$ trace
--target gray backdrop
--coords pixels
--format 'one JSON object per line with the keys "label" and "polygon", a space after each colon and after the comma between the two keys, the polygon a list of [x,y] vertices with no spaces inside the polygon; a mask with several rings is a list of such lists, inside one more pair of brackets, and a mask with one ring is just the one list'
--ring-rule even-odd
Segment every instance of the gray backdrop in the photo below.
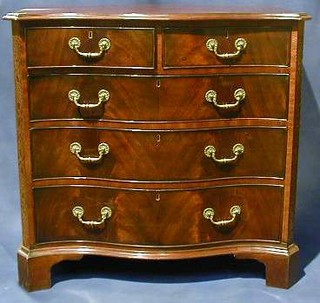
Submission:
{"label": "gray backdrop", "polygon": [[[17,285],[16,251],[21,240],[20,212],[17,171],[16,137],[12,59],[11,26],[9,22],[0,21],[0,53],[1,57],[0,68],[0,302],[58,302],[76,300],[77,303],[86,302],[159,302],[163,303],[187,301],[192,302],[267,302],[303,302],[308,303],[320,301],[320,232],[320,207],[319,203],[320,181],[320,163],[318,153],[320,149],[320,115],[319,111],[320,101],[320,0],[292,0],[288,1],[260,0],[239,0],[231,2],[237,6],[245,5],[253,10],[258,6],[283,7],[288,10],[309,12],[314,18],[306,24],[303,80],[303,99],[301,123],[296,228],[296,239],[301,249],[302,264],[305,275],[290,291],[265,287],[263,266],[255,262],[240,262],[236,263],[229,259],[219,258],[161,264],[150,262],[121,262],[111,259],[86,259],[79,267],[70,263],[55,269],[55,279],[56,283],[52,289],[28,294]],[[33,0],[22,0],[18,1],[0,0],[0,15],[25,7],[45,7],[67,5],[101,5],[106,1],[58,0],[39,1]],[[139,1],[143,4],[162,1]],[[209,1],[208,2],[222,4],[226,1]]]}

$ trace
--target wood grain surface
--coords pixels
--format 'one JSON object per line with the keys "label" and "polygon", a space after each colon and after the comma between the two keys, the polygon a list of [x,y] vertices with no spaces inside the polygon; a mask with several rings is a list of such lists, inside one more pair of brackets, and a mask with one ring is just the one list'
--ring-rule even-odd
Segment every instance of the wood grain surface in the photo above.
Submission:
{"label": "wood grain surface", "polygon": [[[112,179],[151,180],[188,180],[245,177],[253,176],[257,177],[284,178],[286,132],[282,129],[254,128],[213,130],[209,131],[172,131],[163,133],[135,131],[115,131],[91,129],[71,129],[32,130],[32,150],[33,178],[38,179],[67,176]],[[94,157],[98,156],[97,146],[102,142],[107,143],[110,147],[110,151],[99,163],[89,164],[79,161],[77,157],[69,151],[72,142],[79,142],[82,147],[81,156],[86,157],[90,156]],[[238,143],[243,144],[245,151],[234,164],[220,165],[204,155],[205,146],[212,145],[217,149],[216,158],[232,158],[234,155],[232,151],[233,146]]]}
{"label": "wood grain surface", "polygon": [[[242,27],[236,28],[230,27],[218,27],[216,28],[198,28],[183,30],[179,29],[169,29],[164,31],[164,64],[166,68],[186,66],[194,67],[224,65],[289,65],[290,53],[290,32],[289,28],[280,28]],[[218,43],[218,48],[217,52],[223,54],[227,53],[231,54],[235,52],[235,42],[238,38],[242,38],[246,40],[247,46],[236,58],[226,59],[221,59],[212,52],[207,49],[206,45],[207,39],[216,39]]]}
{"label": "wood grain surface", "polygon": [[[288,93],[288,75],[270,75],[266,74],[260,75],[219,75],[195,77],[135,77],[99,75],[86,75],[57,75],[30,77],[29,81],[30,87],[31,120],[58,119],[93,119],[134,121],[163,121],[170,120],[174,121],[231,118],[268,118],[287,119]],[[234,92],[241,87],[247,93],[245,98],[236,108],[221,109],[206,101],[205,95],[208,90],[215,90],[217,94],[217,103],[222,104],[235,103]],[[74,89],[78,90],[81,95],[79,103],[84,104],[93,104],[98,102],[98,92],[102,89],[108,90],[110,94],[109,100],[96,108],[87,109],[76,106],[68,97],[68,92]]]}
{"label": "wood grain surface", "polygon": [[[248,239],[279,240],[282,214],[281,200],[283,192],[281,188],[266,186],[235,186],[198,191],[186,191],[164,192],[159,193],[155,191],[147,192],[116,190],[78,186],[61,187],[40,189],[35,189],[37,233],[37,242],[43,242],[73,240],[88,240],[127,244],[152,245],[178,245],[195,244],[227,240]],[[203,217],[203,211],[209,207],[214,209],[216,221],[230,219],[230,208],[238,204],[241,208],[241,213],[235,225],[227,229],[220,229],[216,227],[208,220]],[[77,218],[72,215],[72,209],[76,206],[82,206],[85,212],[84,219],[98,221],[101,217],[100,211],[102,207],[107,206],[112,209],[112,215],[101,227],[95,228],[87,227],[80,223]]]}
{"label": "wood grain surface", "polygon": [[[138,29],[124,28],[120,29],[108,28],[96,28],[92,27],[86,28],[34,28],[28,29],[26,34],[27,44],[28,66],[65,66],[80,65],[97,66],[102,65],[117,68],[131,67],[138,68],[154,68],[154,29]],[[94,60],[89,60],[82,57],[69,47],[68,42],[73,37],[79,38],[81,42],[80,51],[85,52],[99,52],[99,48],[98,44],[101,38],[108,38],[111,42],[111,46],[109,50],[99,58]]]}

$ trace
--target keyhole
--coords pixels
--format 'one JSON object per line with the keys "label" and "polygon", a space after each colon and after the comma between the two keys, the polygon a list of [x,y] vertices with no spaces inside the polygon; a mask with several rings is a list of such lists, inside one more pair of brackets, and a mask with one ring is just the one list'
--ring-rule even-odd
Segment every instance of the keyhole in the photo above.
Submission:
{"label": "keyhole", "polygon": [[161,198],[161,197],[160,193],[157,193],[156,196],[155,200],[157,201],[155,202],[159,202]]}
{"label": "keyhole", "polygon": [[160,143],[161,141],[161,135],[159,134],[157,134],[157,140],[156,138],[157,143]]}
{"label": "keyhole", "polygon": [[91,39],[93,38],[93,31],[89,31],[88,34],[88,38]]}
{"label": "keyhole", "polygon": [[160,88],[161,84],[161,82],[162,81],[158,80],[156,82],[156,87],[159,88]]}

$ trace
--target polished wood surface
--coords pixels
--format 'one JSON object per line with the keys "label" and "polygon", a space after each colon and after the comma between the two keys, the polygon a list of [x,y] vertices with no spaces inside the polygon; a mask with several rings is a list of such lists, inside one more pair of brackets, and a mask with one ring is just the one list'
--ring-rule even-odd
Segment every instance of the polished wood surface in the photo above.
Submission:
{"label": "polished wood surface", "polygon": [[5,18],[9,20],[29,21],[36,20],[45,21],[58,19],[60,21],[65,19],[74,21],[79,19],[87,21],[90,20],[121,20],[119,21],[128,20],[132,21],[139,20],[149,20],[153,21],[170,20],[176,21],[185,20],[207,21],[216,20],[235,20],[239,21],[252,20],[268,20],[274,22],[280,20],[309,20],[311,16],[306,13],[293,11],[287,8],[288,7],[279,9],[272,7],[260,5],[255,7],[242,5],[240,6],[235,6],[229,3],[217,4],[209,0],[193,1],[177,0],[173,3],[160,0],[155,3],[140,3],[136,0],[131,0],[124,5],[116,3],[111,0],[106,0],[103,6],[61,7],[23,9],[12,13],[8,13]]}
{"label": "polished wood surface", "polygon": [[[30,77],[30,91],[31,119],[35,120],[52,119],[66,119],[70,118],[87,119],[128,120],[156,120],[158,117],[158,92],[155,79],[146,77],[124,77],[84,75],[79,76],[77,75],[60,75],[58,76]],[[110,97],[108,101],[95,108],[80,108],[68,99],[68,92],[73,89],[78,90],[81,95],[79,103],[84,104],[93,104],[98,102],[98,93],[101,89],[105,89],[110,93]]]}
{"label": "polished wood surface", "polygon": [[[154,67],[154,29],[141,29],[123,28],[119,29],[109,28],[72,28],[34,28],[28,29],[26,35],[27,42],[28,66],[70,66],[74,65],[97,66],[104,66],[116,68],[120,68],[129,67],[149,69]],[[80,56],[73,50],[69,47],[68,42],[72,37],[76,37],[80,39],[81,43],[80,48],[81,52],[99,52],[99,48],[98,44],[101,38],[108,38],[111,42],[111,47],[100,57],[96,59],[87,59]]]}
{"label": "polished wood surface", "polygon": [[32,167],[31,160],[31,144],[29,128],[30,126],[29,122],[30,112],[29,102],[27,93],[28,89],[28,75],[26,65],[26,48],[24,36],[24,28],[16,23],[12,23],[13,37],[13,54],[15,77],[15,88],[16,104],[17,126],[18,157],[20,188],[21,209],[22,229],[22,245],[29,247],[35,242],[34,215],[34,205],[32,189],[32,177],[31,173]]}
{"label": "polished wood surface", "polygon": [[[20,178],[23,233],[23,242],[18,254],[19,281],[28,291],[51,287],[51,267],[60,261],[80,259],[84,254],[143,259],[181,259],[230,254],[240,259],[253,258],[265,264],[267,285],[288,288],[299,279],[298,249],[293,236],[298,143],[301,68],[304,21],[310,18],[307,14],[268,10],[256,12],[245,9],[237,11],[227,7],[221,9],[208,2],[186,6],[179,0],[169,7],[161,3],[143,6],[134,3],[125,8],[115,5],[94,9],[65,9],[23,10],[5,16],[13,22]],[[84,220],[98,220],[102,206],[108,206],[114,211],[103,230],[87,230],[72,213],[72,208],[81,203],[85,210]],[[111,48],[97,60],[86,60],[69,48],[68,41],[73,35],[81,38],[81,52],[97,52],[99,39],[106,36],[111,40]],[[247,47],[236,60],[219,59],[204,46],[208,38],[218,39],[220,53],[234,52],[234,40],[241,36],[248,41]],[[236,202],[242,208],[241,215],[228,230],[219,230],[203,216],[204,207],[214,208],[216,221],[231,219],[230,209]],[[110,146],[110,152],[96,165],[85,164],[70,152],[70,144],[76,141],[82,145],[81,156],[97,157],[97,145],[105,140]],[[97,109],[79,109],[66,96],[71,89],[77,89],[81,94],[80,103],[96,103],[99,89],[108,89],[111,98]],[[233,157],[232,148],[236,143],[244,144],[245,152],[231,165],[219,165],[203,154],[206,145],[215,145],[218,159]],[[216,90],[218,104],[234,103],[234,91],[239,88],[246,90],[246,98],[233,110],[219,110],[203,96],[210,89]]]}
{"label": "polished wood surface", "polygon": [[[111,179],[152,180],[177,180],[208,179],[242,177],[263,177],[284,178],[286,132],[282,129],[254,128],[229,129],[205,131],[188,131],[152,132],[114,131],[91,129],[73,129],[32,130],[32,148],[33,178],[37,179],[68,176],[77,177],[89,177]],[[75,155],[70,152],[70,145],[74,142],[79,142],[82,147],[81,156],[86,157],[90,156],[94,157],[98,156],[98,146],[102,141],[110,146],[110,152],[98,163],[89,164],[80,161]],[[232,151],[233,146],[238,143],[242,144],[245,149],[244,154],[239,156],[239,160],[231,164],[218,164],[211,158],[205,156],[204,152],[205,146],[212,145],[217,149],[217,158],[232,158],[234,155]]]}
{"label": "polished wood surface", "polygon": [[[272,240],[278,241],[280,237],[282,212],[281,201],[283,192],[282,188],[266,186],[236,186],[197,191],[184,191],[164,192],[150,191],[146,192],[117,190],[78,186],[35,189],[35,199],[37,234],[37,242],[43,242],[73,240],[86,240],[128,244],[147,245],[177,245],[196,244],[228,240],[252,239]],[[239,205],[242,209],[237,224],[226,229],[220,229],[216,227],[208,220],[203,217],[203,211],[208,207],[213,208],[216,214],[215,220],[231,219],[230,208],[235,205]],[[72,214],[72,209],[76,206],[81,206],[85,209],[84,219],[89,220],[99,220],[101,207],[107,206],[111,208],[113,214],[101,227],[93,228],[87,227],[80,223]]]}
{"label": "polished wood surface", "polygon": [[[165,78],[161,79],[161,86],[159,90],[159,119],[172,120],[191,120],[214,119],[237,118],[266,118],[287,119],[287,105],[288,75],[258,75],[254,74],[230,75],[223,76],[185,77]],[[246,94],[245,98],[236,108],[221,109],[210,103],[205,100],[205,95],[208,90],[214,90],[217,94],[217,102],[222,105],[235,103],[234,92],[240,88],[244,89]],[[277,100],[277,102],[270,102],[270,100]]]}
{"label": "polished wood surface", "polygon": [[35,258],[29,258],[28,253],[26,249],[21,248],[18,253],[18,264],[19,280],[19,284],[24,286],[28,291],[32,291],[51,287],[51,270],[52,266],[67,259],[70,260],[80,260],[83,256],[80,254],[75,253],[71,254],[61,254],[51,255],[49,260],[46,256],[42,256]]}
{"label": "polished wood surface", "polygon": [[[166,68],[171,68],[185,66],[196,67],[205,66],[228,65],[289,65],[290,43],[289,44],[290,32],[288,28],[259,28],[253,27],[247,28],[219,27],[217,28],[204,28],[188,30],[174,29],[169,29],[164,31],[164,64]],[[244,38],[247,42],[247,46],[237,58],[223,59],[218,57],[212,52],[207,49],[206,44],[207,40],[212,38],[218,40],[218,53],[235,53],[235,41],[239,38]]]}
{"label": "polished wood surface", "polygon": [[[138,77],[91,75],[56,75],[33,77],[29,77],[30,92],[31,120],[58,119],[68,119],[73,118],[84,119],[122,120],[126,121],[137,120],[170,120],[174,121],[231,118],[268,118],[287,119],[288,89],[288,75],[256,75],[245,75],[208,76],[194,77]],[[240,88],[244,89],[247,97],[236,108],[221,109],[205,100],[206,91],[214,89],[217,93],[218,104],[235,103],[234,92]],[[93,104],[98,102],[98,92],[102,89],[107,89],[110,94],[110,99],[96,108],[87,109],[78,107],[68,99],[68,92],[73,89],[79,90],[81,97],[79,103],[84,104]],[[270,100],[277,100],[277,102],[270,102]]]}

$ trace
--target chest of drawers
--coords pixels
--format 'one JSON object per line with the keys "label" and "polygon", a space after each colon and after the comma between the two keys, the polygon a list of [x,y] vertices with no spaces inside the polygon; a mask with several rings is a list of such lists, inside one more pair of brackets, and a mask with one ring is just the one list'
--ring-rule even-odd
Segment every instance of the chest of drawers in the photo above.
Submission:
{"label": "chest of drawers", "polygon": [[65,260],[77,260],[88,254],[114,257],[162,260],[194,258],[230,254],[241,259],[255,259],[265,264],[267,285],[288,288],[299,278],[298,247],[294,242],[292,233],[294,216],[299,119],[300,81],[304,21],[310,17],[305,14],[224,12],[216,13],[214,7],[153,6],[144,7],[135,6],[123,8],[112,6],[95,10],[81,9],[23,10],[9,14],[4,18],[12,20],[14,51],[23,241],[18,253],[19,281],[28,291],[51,287],[51,266]]}

